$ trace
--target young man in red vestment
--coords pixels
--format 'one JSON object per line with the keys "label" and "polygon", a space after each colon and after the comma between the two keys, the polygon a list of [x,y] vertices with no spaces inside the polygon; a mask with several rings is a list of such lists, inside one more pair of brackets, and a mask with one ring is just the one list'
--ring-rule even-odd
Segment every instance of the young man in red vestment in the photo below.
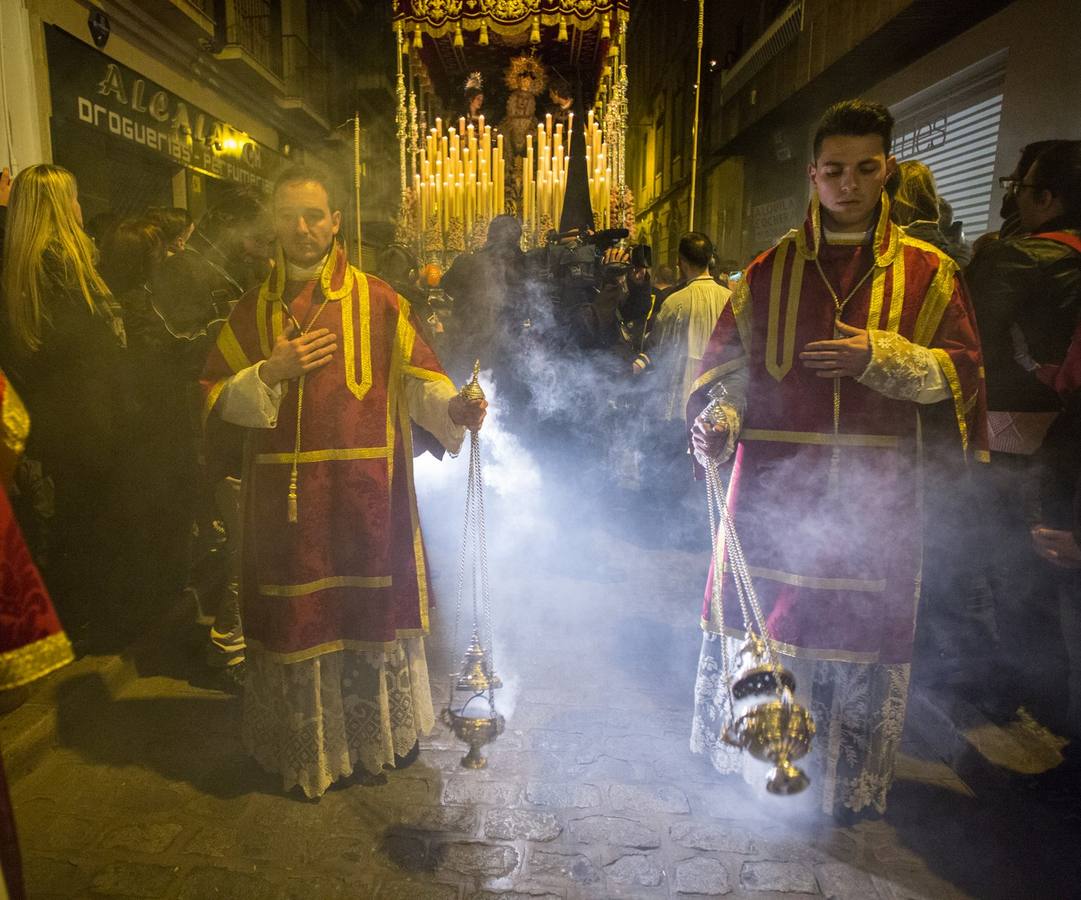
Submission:
{"label": "young man in red vestment", "polygon": [[351,267],[337,238],[341,217],[330,180],[315,170],[290,169],[279,178],[272,197],[279,258],[267,280],[240,300],[218,337],[205,369],[206,413],[248,428],[242,484],[242,540],[241,605],[248,649],[243,728],[246,747],[266,770],[281,774],[285,790],[298,784],[308,797],[320,797],[333,782],[349,776],[378,775],[383,767],[406,764],[416,757],[419,736],[434,724],[423,642],[429,626],[430,587],[412,480],[412,423],[453,453],[461,446],[465,428],[480,428],[487,404],[462,400],[418,330],[407,301],[384,283]]}
{"label": "young man in red vestment", "polygon": [[[809,172],[813,193],[806,222],[752,262],[716,325],[688,406],[697,460],[735,458],[727,497],[771,635],[819,729],[806,766],[819,809],[842,816],[884,810],[905,715],[921,566],[921,468],[923,454],[933,449],[985,460],[985,407],[979,344],[971,309],[953,262],[933,246],[911,238],[890,222],[886,182],[896,165],[890,154],[892,119],[885,107],[848,100],[829,108],[817,130]],[[725,570],[715,599],[711,573],[703,616],[704,640],[696,689],[692,750],[708,754],[719,771],[733,771],[745,764],[721,741],[727,698],[720,670],[721,640],[738,648],[743,624],[731,574]],[[715,427],[698,417],[717,381],[727,388],[723,423]],[[944,403],[953,437],[933,442],[925,410]]]}

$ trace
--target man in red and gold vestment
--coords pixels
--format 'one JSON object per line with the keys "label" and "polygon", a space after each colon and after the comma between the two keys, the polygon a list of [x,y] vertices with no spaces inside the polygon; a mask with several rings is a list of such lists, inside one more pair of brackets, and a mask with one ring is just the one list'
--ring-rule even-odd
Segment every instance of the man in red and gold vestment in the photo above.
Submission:
{"label": "man in red and gold vestment", "polygon": [[[804,224],[751,263],[715,328],[688,406],[697,460],[734,458],[728,499],[770,634],[819,727],[806,767],[819,809],[843,817],[884,809],[904,720],[921,573],[921,466],[924,453],[933,452],[986,461],[985,406],[979,342],[971,309],[953,262],[933,246],[909,237],[890,221],[886,181],[896,165],[890,154],[892,119],[885,107],[849,100],[828,109],[815,136],[810,210]],[[738,648],[743,626],[731,573],[725,570],[720,591],[725,627],[722,636],[711,583],[707,587],[691,749],[708,754],[719,771],[733,771],[746,765],[720,738],[728,702],[720,674],[721,641]],[[715,426],[698,417],[718,380],[726,389],[723,424]]]}
{"label": "man in red and gold vestment", "polygon": [[308,797],[320,797],[333,782],[351,776],[378,776],[384,766],[406,765],[416,757],[419,736],[432,727],[433,715],[423,643],[429,627],[430,587],[412,480],[413,422],[424,432],[425,443],[457,451],[467,428],[480,428],[486,403],[462,401],[418,331],[407,301],[382,282],[351,267],[336,237],[341,217],[330,180],[317,171],[296,168],[281,175],[272,194],[275,229],[280,248],[278,262],[265,282],[240,300],[220,334],[205,368],[206,414],[249,428],[242,482],[242,565],[240,591],[248,658],[243,723],[245,745],[263,767],[282,776],[285,790],[298,785]]}
{"label": "man in red and gold vestment", "polygon": [[[26,409],[4,374],[0,370],[0,697],[4,712],[15,706],[11,701],[22,702],[15,693],[30,683],[71,662],[74,658],[72,646],[61,626],[45,584],[31,556],[13,512],[7,493],[12,484],[16,465],[25,448],[31,422]],[[21,862],[12,808],[2,761],[0,756],[0,895],[15,900],[25,899]]]}

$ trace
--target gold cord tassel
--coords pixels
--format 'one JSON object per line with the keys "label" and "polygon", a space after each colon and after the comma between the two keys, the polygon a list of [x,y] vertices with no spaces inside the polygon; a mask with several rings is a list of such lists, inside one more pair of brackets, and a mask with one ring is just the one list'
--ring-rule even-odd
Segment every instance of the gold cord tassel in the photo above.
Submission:
{"label": "gold cord tassel", "polygon": [[298,469],[301,441],[301,417],[305,376],[301,376],[298,382],[296,426],[293,458],[287,500],[287,519],[289,523],[294,524],[298,523]]}
{"label": "gold cord tassel", "polygon": [[298,522],[298,501],[297,478],[297,471],[294,464],[290,482],[287,503],[287,509],[288,521],[294,524]]}

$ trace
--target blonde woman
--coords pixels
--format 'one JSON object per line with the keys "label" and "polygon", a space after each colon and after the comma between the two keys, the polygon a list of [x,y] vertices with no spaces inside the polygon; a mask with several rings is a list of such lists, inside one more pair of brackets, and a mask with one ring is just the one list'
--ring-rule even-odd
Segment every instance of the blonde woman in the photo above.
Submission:
{"label": "blonde woman", "polygon": [[[898,185],[891,207],[891,218],[898,224],[904,226],[908,235],[932,244],[963,266],[970,259],[970,252],[963,242],[953,239],[945,231],[952,224],[949,220],[949,204],[939,196],[932,171],[928,166],[918,160],[908,160],[898,164]],[[948,213],[947,217],[943,216],[944,211]]]}
{"label": "blonde woman", "polygon": [[[58,606],[72,628],[89,619],[89,610],[102,605],[99,574],[111,564],[104,550],[116,529],[111,510],[115,508],[114,474],[123,374],[122,323],[111,313],[109,291],[96,269],[92,242],[83,230],[75,179],[69,171],[53,165],[34,165],[20,172],[13,182],[9,204],[0,287],[0,317],[4,367],[27,405],[34,425],[25,454],[37,473],[38,497],[34,502],[42,535],[35,548]],[[54,500],[51,516],[46,506],[51,494]]]}

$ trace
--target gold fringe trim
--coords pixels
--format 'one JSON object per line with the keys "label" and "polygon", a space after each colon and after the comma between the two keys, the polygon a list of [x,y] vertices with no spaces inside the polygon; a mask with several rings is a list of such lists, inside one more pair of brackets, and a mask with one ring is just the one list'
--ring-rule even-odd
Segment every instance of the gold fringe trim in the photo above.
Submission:
{"label": "gold fringe trim", "polygon": [[263,595],[270,596],[295,598],[305,596],[319,591],[338,588],[386,589],[392,586],[392,576],[331,576],[307,583],[293,584],[262,584],[258,586],[258,592]]}
{"label": "gold fringe trim", "polygon": [[749,359],[746,355],[742,355],[737,358],[710,369],[698,377],[692,384],[691,393],[709,385],[716,380],[738,369],[748,367]]}
{"label": "gold fringe trim", "polygon": [[964,397],[961,385],[955,367],[951,358],[945,350],[940,348],[932,348],[931,352],[939,363],[949,386],[954,402],[955,413],[960,436],[963,454],[967,457],[969,441],[968,428]]}
{"label": "gold fringe trim", "polygon": [[895,448],[900,444],[897,436],[847,433],[834,435],[829,433],[752,429],[744,429],[740,435],[740,439],[745,441],[750,440],[831,446],[835,445],[880,448]]}
{"label": "gold fringe trim", "polygon": [[[434,20],[430,18],[419,20],[409,15],[401,15],[395,19],[395,26],[402,28],[405,34],[411,36],[418,27],[425,34],[437,39],[452,33],[459,27],[464,31],[479,31],[483,22],[491,32],[504,36],[515,36],[530,32],[534,19],[539,18],[543,26],[558,26],[563,18],[567,17],[567,25],[585,31],[600,27],[601,20],[614,14],[621,20],[629,18],[629,0],[610,0],[606,4],[592,0],[576,0],[572,7],[553,12],[538,13],[532,10],[520,16],[513,16],[510,12],[500,21],[498,3],[493,14],[468,17],[450,14]],[[618,32],[618,28],[612,27],[613,39]]]}
{"label": "gold fringe trim", "polygon": [[16,459],[21,456],[25,449],[25,445],[30,429],[30,420],[27,410],[10,382],[0,384],[2,391],[2,401],[0,401],[0,421],[2,421],[2,438],[9,451]]}
{"label": "gold fringe trim", "polygon": [[25,646],[0,654],[0,690],[6,690],[23,686],[44,676],[60,668],[74,660],[74,651],[65,633],[62,631]]}
{"label": "gold fringe trim", "polygon": [[[804,648],[771,639],[771,642],[778,652],[794,658],[817,661],[858,663],[865,664],[876,664],[880,655],[876,652],[860,652],[823,648]],[[748,636],[745,631],[727,626],[722,630],[716,629],[708,620],[703,618],[700,623],[703,631],[715,634],[720,634],[742,640]]]}
{"label": "gold fringe trim", "polygon": [[753,566],[748,566],[747,571],[752,576],[793,586],[811,589],[876,593],[884,593],[887,581],[849,578],[828,578],[803,575]]}
{"label": "gold fringe trim", "polygon": [[261,453],[256,455],[254,460],[255,464],[290,464],[294,462],[294,457],[297,463],[312,463],[328,461],[348,461],[366,459],[381,459],[389,457],[393,451],[391,447],[377,447],[375,448],[356,448],[334,449],[303,451],[295,455],[291,452],[281,453]]}
{"label": "gold fringe trim", "polygon": [[329,654],[346,650],[383,652],[391,648],[401,640],[414,637],[424,637],[429,633],[427,628],[420,629],[398,629],[394,640],[383,642],[376,641],[338,640],[297,651],[287,652],[269,651],[261,641],[246,636],[247,646],[255,648],[262,654],[278,663],[292,663],[305,661]]}

